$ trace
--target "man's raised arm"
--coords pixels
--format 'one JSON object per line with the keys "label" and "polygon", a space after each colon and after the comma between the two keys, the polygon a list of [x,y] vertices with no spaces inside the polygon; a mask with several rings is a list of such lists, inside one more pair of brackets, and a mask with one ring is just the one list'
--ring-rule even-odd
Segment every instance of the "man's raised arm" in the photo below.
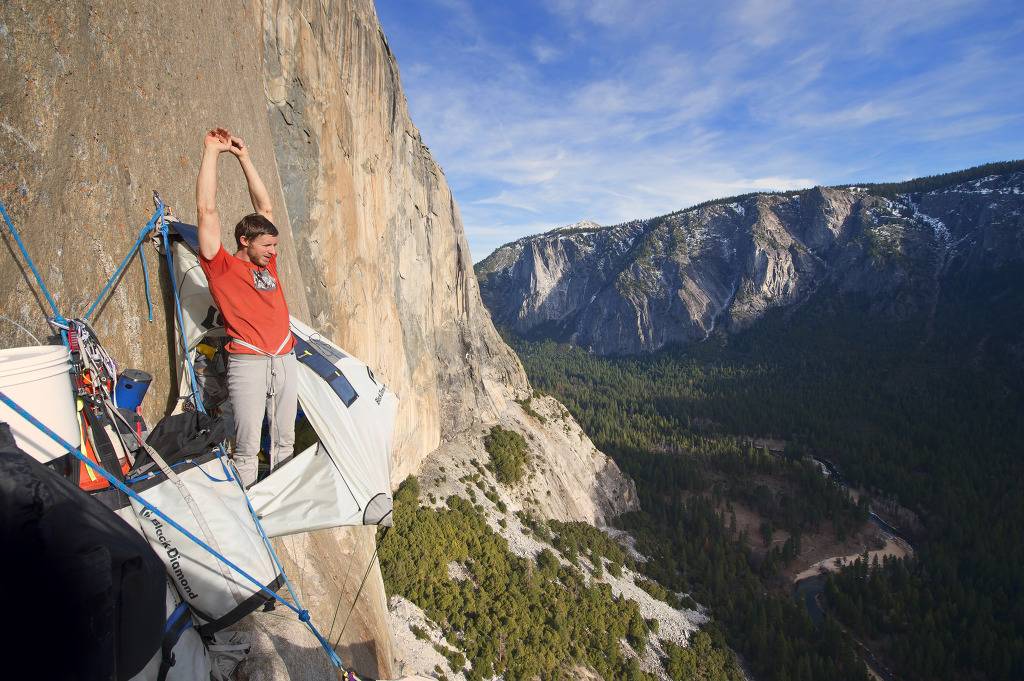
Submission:
{"label": "man's raised arm", "polygon": [[217,179],[217,163],[219,154],[230,149],[230,137],[228,132],[221,129],[209,131],[205,137],[203,155],[197,180],[196,193],[199,250],[202,257],[208,260],[215,258],[221,246],[221,228],[216,201]]}
{"label": "man's raised arm", "polygon": [[232,136],[230,140],[230,151],[237,157],[246,179],[249,192],[253,207],[256,212],[273,222],[273,210],[269,194],[249,156],[248,149],[244,142],[241,138]]}

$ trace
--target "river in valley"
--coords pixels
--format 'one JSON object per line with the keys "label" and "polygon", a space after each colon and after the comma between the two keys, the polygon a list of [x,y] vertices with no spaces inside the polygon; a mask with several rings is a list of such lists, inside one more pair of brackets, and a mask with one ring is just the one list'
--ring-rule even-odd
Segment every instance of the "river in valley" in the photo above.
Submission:
{"label": "river in valley", "polygon": [[[821,601],[827,578],[825,572],[836,571],[842,566],[856,560],[860,555],[836,556],[815,563],[797,575],[794,581],[793,592],[794,598],[803,601],[813,622],[819,626],[825,617]],[[873,511],[869,509],[869,519],[879,530],[885,541],[884,548],[869,552],[869,560],[876,556],[881,560],[886,555],[901,557],[913,554],[913,547],[907,538],[895,527],[880,517]],[[896,681],[896,678],[888,668],[878,660],[870,650],[860,642],[854,639],[873,676],[888,681]],[[846,490],[852,489],[832,462],[814,457],[814,461],[824,475],[829,477]]]}

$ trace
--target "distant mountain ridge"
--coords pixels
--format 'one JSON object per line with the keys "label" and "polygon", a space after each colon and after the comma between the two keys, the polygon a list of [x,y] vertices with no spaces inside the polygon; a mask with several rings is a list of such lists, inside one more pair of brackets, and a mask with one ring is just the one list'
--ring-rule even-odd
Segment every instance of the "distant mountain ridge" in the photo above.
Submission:
{"label": "distant mountain ridge", "polygon": [[[496,324],[523,336],[570,341],[600,354],[633,354],[653,351],[670,344],[703,340],[717,329],[736,331],[749,327],[770,310],[796,307],[815,296],[855,296],[867,301],[870,311],[900,320],[920,318],[930,328],[940,307],[968,302],[987,309],[1001,300],[1018,300],[1024,287],[1021,277],[1006,274],[1024,270],[1024,161],[1010,161],[899,183],[849,185],[774,193],[757,193],[718,199],[660,217],[605,227],[561,228],[505,244],[475,266],[482,296]],[[972,302],[963,297],[975,289],[982,298]]]}

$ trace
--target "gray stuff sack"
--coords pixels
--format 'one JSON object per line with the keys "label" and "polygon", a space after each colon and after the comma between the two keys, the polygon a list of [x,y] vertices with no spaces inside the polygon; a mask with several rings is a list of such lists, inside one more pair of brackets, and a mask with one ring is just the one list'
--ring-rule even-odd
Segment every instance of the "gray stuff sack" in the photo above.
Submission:
{"label": "gray stuff sack", "polygon": [[[165,637],[174,636],[173,640],[166,641],[167,653],[162,647],[139,673],[129,681],[202,681],[211,678],[212,664],[208,651],[195,628],[186,622],[184,627],[165,632]],[[166,601],[166,610],[168,617],[172,617],[177,607],[182,602],[174,589],[168,581]],[[191,615],[186,611],[185,617],[191,619]],[[169,625],[176,624],[168,621]]]}

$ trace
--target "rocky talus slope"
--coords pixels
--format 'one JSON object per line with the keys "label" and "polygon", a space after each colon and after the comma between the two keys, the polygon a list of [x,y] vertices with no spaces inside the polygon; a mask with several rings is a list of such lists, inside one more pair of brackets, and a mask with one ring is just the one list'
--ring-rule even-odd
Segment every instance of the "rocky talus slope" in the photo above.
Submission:
{"label": "rocky talus slope", "polygon": [[894,185],[812,189],[781,194],[755,194],[715,201],[665,216],[607,227],[563,228],[503,245],[475,267],[483,298],[496,323],[522,335],[572,341],[601,354],[629,354],[653,351],[671,343],[685,343],[704,339],[716,329],[734,331],[748,327],[770,309],[794,307],[806,301],[818,291],[864,295],[875,311],[902,319],[918,315],[927,320],[952,279],[978,281],[1024,263],[1024,165],[1017,162]]}
{"label": "rocky talus slope", "polygon": [[[648,559],[633,549],[628,534],[606,527],[614,515],[636,507],[636,491],[632,481],[624,481],[616,468],[596,447],[560,402],[545,395],[506,411],[498,422],[501,427],[525,434],[530,458],[523,481],[512,485],[501,484],[482,464],[489,460],[482,442],[487,429],[469,430],[444,445],[426,459],[418,477],[428,506],[442,510],[451,494],[472,499],[480,507],[491,529],[506,539],[512,554],[533,559],[545,549],[553,552],[563,565],[570,566],[570,559],[549,542],[524,527],[522,515],[568,522],[582,520],[603,529],[625,546],[631,557],[641,563]],[[638,655],[624,642],[620,643],[629,656],[638,656],[643,670],[665,681],[670,680],[661,663],[662,640],[685,646],[690,635],[709,620],[702,611],[674,608],[638,587],[644,577],[626,567],[619,576],[595,568],[589,559],[576,559],[588,582],[608,583],[614,595],[635,601],[645,619],[658,621],[658,635],[651,635],[642,655]],[[453,668],[438,650],[452,647],[442,626],[430,620],[420,608],[400,596],[391,596],[391,614],[396,641],[396,666],[398,673],[430,675],[439,666],[448,679],[466,679],[465,669]],[[582,665],[569,672],[574,679],[602,678]],[[448,567],[453,579],[465,580],[465,567],[455,562]],[[429,633],[428,639],[418,638],[416,631]],[[483,490],[491,488],[496,496],[488,497]]]}
{"label": "rocky talus slope", "polygon": [[[396,64],[369,0],[213,3],[142,0],[128,4],[100,0],[87,4],[14,2],[0,4],[0,194],[65,315],[82,315],[152,212],[150,191],[157,188],[182,220],[194,220],[193,197],[203,131],[219,124],[244,137],[271,193],[281,237],[279,265],[291,311],[367,362],[401,399],[393,467],[395,483],[417,470],[428,454],[520,409],[512,400],[529,395],[529,385],[517,357],[499,338],[480,299],[457,207],[442,173],[410,120]],[[171,300],[164,267],[151,266],[150,281],[156,292],[155,320],[147,323],[141,267],[135,262],[95,319],[96,332],[122,363],[155,374],[145,413],[151,421],[164,414],[173,393]],[[341,603],[343,616],[374,550],[373,530],[360,528],[299,535],[279,541],[282,558],[314,619],[328,631]],[[540,475],[545,490],[564,503],[550,512],[581,520],[599,520],[634,506],[629,484],[609,459],[591,448]],[[250,617],[257,649],[241,673],[248,679],[335,679],[306,629],[280,612]],[[360,672],[375,678],[391,677],[394,657],[382,581],[374,568],[337,648]],[[0,268],[0,313],[39,336],[47,336],[46,305],[6,233]],[[227,242],[235,219],[251,211],[242,176],[232,158],[221,158],[219,202]],[[32,343],[19,327],[0,319],[0,347]],[[523,427],[539,441],[549,440],[555,424],[530,423]]]}

